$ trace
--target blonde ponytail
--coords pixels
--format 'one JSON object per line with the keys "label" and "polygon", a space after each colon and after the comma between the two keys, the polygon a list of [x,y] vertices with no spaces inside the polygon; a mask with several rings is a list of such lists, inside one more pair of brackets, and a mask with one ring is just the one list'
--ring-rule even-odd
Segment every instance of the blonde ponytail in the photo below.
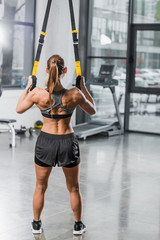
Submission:
{"label": "blonde ponytail", "polygon": [[52,111],[52,102],[51,95],[56,85],[59,80],[59,78],[64,72],[64,62],[63,58],[62,58],[58,55],[54,55],[50,57],[47,62],[48,74],[48,80],[46,85],[47,89],[46,89],[49,93],[49,103],[50,101],[51,113]]}
{"label": "blonde ponytail", "polygon": [[49,75],[47,83],[47,89],[49,93],[49,99],[51,110],[52,112],[52,102],[51,95],[54,89],[56,84],[58,81],[58,68],[56,63],[54,63],[50,66],[49,71]]}

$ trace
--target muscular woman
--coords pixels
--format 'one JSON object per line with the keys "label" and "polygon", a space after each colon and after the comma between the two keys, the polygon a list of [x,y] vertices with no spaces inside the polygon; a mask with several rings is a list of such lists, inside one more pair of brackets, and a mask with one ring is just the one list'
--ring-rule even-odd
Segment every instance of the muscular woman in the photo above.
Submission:
{"label": "muscular woman", "polygon": [[96,113],[94,101],[85,86],[84,80],[83,76],[80,83],[81,91],[77,88],[65,89],[62,84],[61,81],[68,69],[64,65],[64,60],[58,55],[52,55],[47,62],[47,68],[48,78],[45,89],[37,87],[30,91],[32,84],[32,79],[30,75],[27,86],[18,101],[17,107],[16,109],[17,113],[23,113],[35,104],[40,110],[42,114],[44,123],[39,136],[38,136],[35,148],[35,160],[36,182],[36,186],[33,198],[33,207],[34,219],[32,223],[32,233],[41,233],[42,231],[41,213],[44,206],[44,200],[45,194],[48,184],[48,180],[53,167],[57,166],[62,168],[66,179],[66,183],[70,196],[70,201],[75,220],[73,234],[81,234],[86,231],[86,227],[82,221],[82,199],[79,186],[80,162],[80,155],[78,142],[71,125],[71,117],[74,110],[78,105],[87,113],[91,115]]}

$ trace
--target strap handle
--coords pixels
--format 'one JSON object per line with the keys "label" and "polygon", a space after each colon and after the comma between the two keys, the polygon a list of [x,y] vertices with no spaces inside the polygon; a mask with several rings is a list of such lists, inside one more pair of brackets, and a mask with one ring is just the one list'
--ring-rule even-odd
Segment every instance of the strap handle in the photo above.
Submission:
{"label": "strap handle", "polygon": [[81,90],[80,84],[81,78],[81,76],[78,76],[76,79],[76,87],[80,89]]}

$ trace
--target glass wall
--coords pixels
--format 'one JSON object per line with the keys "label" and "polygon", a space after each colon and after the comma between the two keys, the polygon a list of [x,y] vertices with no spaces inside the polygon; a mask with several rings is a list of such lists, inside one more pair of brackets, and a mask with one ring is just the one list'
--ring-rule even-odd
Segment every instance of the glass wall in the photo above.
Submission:
{"label": "glass wall", "polygon": [[[125,129],[133,131],[143,132],[160,133],[159,123],[160,109],[160,0],[135,0],[131,1],[127,0],[90,0],[90,18],[88,46],[88,52],[87,77],[89,80],[90,90],[95,100],[97,108],[97,114],[91,117],[99,121],[105,119],[115,118],[115,110],[112,97],[110,90],[101,86],[95,84],[96,81],[101,81],[100,76],[101,78],[100,70],[102,66],[114,65],[116,70],[112,78],[118,80],[118,86],[116,86],[116,94],[121,115],[121,116],[125,116]],[[126,96],[126,102],[124,100]],[[129,4],[129,2],[134,4]]]}
{"label": "glass wall", "polygon": [[160,21],[160,1],[158,0],[134,0],[134,23],[159,23]]}
{"label": "glass wall", "polygon": [[159,88],[160,86],[160,45],[159,47],[160,39],[160,32],[158,31],[139,31],[141,30],[137,31],[137,36],[136,43],[137,41],[136,48],[136,67],[135,86],[138,87],[152,88],[154,87]]}
{"label": "glass wall", "polygon": [[28,76],[31,73],[33,61],[33,54],[34,32],[34,15],[35,1],[31,0],[17,0],[11,1],[7,0],[3,1],[0,2],[0,59],[0,81],[3,87],[14,87],[18,88],[22,86],[22,80],[24,76]]}
{"label": "glass wall", "polygon": [[126,57],[127,43],[127,35],[128,13],[128,0],[102,0],[100,1],[92,0],[92,8],[93,8],[91,24],[92,26],[91,39],[91,48],[89,52],[89,55],[96,56],[107,56],[122,57]]}
{"label": "glass wall", "polygon": [[126,104],[126,120],[127,130],[139,132],[156,133],[160,134],[160,117],[159,119],[160,111],[160,43],[160,0],[138,0],[134,0],[133,22],[130,23],[130,41],[129,58],[132,60],[128,62],[129,73],[128,80],[129,87],[127,96],[129,104]]}
{"label": "glass wall", "polygon": [[[134,38],[135,44],[133,44],[134,48],[135,56],[135,75],[133,80],[134,82],[134,87],[132,92],[130,96],[130,107],[129,128],[130,130],[137,131],[145,132],[160,133],[159,123],[160,103],[160,49],[159,45],[160,39],[160,31],[156,30],[140,30],[138,26],[134,32],[135,36]],[[158,94],[152,94],[155,90]],[[140,26],[142,29],[144,27]],[[136,91],[138,93],[133,93]]]}
{"label": "glass wall", "polygon": [[130,130],[144,132],[160,133],[160,95],[146,94],[137,94],[133,93],[132,95],[131,93],[130,104]]}
{"label": "glass wall", "polygon": [[[118,81],[118,86],[116,86],[116,95],[118,102],[120,111],[122,118],[124,115],[124,107],[126,76],[126,69],[127,47],[128,21],[128,12],[129,0],[91,0],[90,5],[92,12],[90,23],[89,47],[88,52],[88,79],[92,81],[94,79],[100,77],[100,69],[102,65],[115,65],[115,71],[112,77]],[[92,116],[91,119],[104,120],[111,119],[115,118],[115,109],[111,91],[108,86],[108,88],[101,86],[90,84],[90,90],[94,98],[96,103],[97,111],[96,115]]]}

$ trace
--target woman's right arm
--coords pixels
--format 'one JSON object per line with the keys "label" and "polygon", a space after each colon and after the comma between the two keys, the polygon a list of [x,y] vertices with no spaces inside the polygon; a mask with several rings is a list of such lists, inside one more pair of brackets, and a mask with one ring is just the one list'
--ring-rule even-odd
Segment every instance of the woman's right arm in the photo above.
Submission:
{"label": "woman's right arm", "polygon": [[92,115],[96,113],[96,108],[95,103],[92,97],[88,91],[85,85],[84,81],[84,77],[82,77],[81,80],[80,84],[81,90],[80,92],[79,90],[79,96],[78,103],[81,108],[90,115]]}

